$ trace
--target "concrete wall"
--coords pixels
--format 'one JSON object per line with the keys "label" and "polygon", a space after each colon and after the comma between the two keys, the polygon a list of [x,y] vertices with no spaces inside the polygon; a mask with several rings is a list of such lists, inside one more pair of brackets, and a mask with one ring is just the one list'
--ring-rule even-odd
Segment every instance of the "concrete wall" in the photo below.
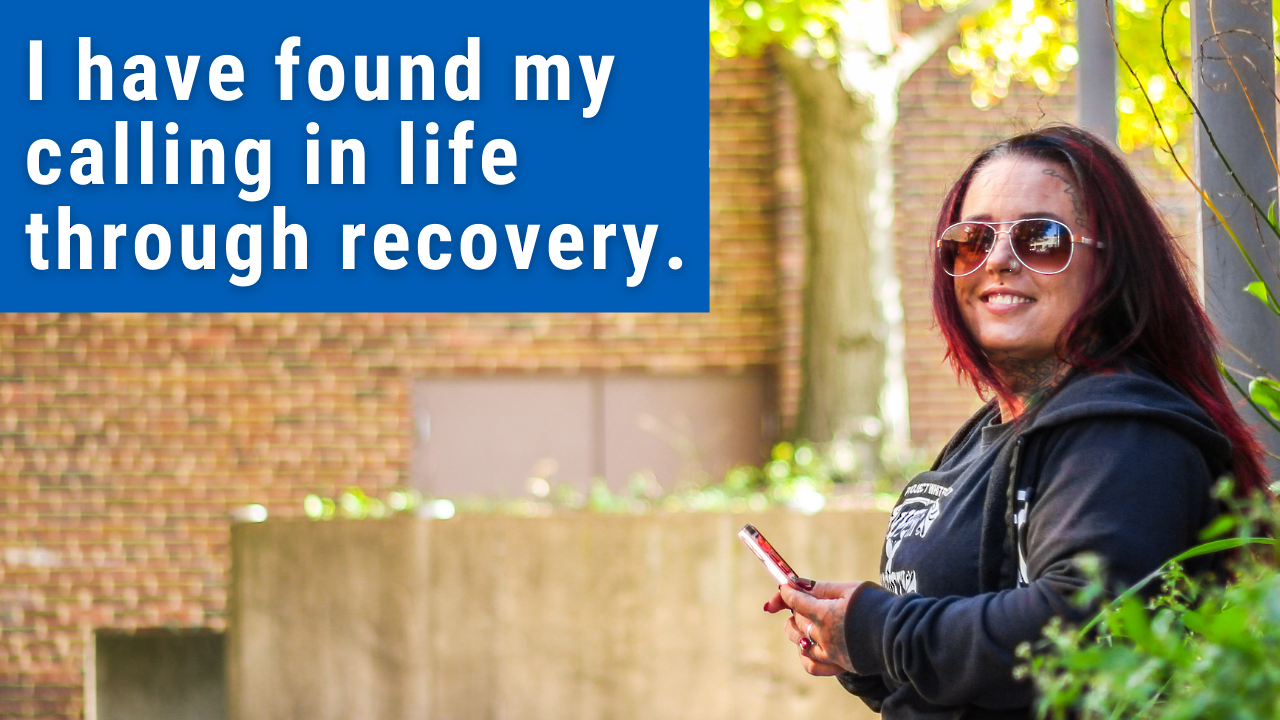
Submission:
{"label": "concrete wall", "polygon": [[94,674],[96,704],[89,720],[226,720],[224,636],[210,631],[152,630],[136,633],[109,631],[95,633]]}
{"label": "concrete wall", "polygon": [[876,577],[886,513],[828,512],[809,517],[779,512],[754,515],[715,514],[589,515],[546,518],[467,517],[444,521],[275,521],[235,526],[232,533],[232,577],[228,631],[229,710],[233,720],[418,718],[623,719],[807,718],[831,711],[846,717],[874,716],[832,680],[806,676],[782,634],[782,619],[761,611],[775,584],[735,535],[742,523],[754,522],[803,575],[848,580]]}

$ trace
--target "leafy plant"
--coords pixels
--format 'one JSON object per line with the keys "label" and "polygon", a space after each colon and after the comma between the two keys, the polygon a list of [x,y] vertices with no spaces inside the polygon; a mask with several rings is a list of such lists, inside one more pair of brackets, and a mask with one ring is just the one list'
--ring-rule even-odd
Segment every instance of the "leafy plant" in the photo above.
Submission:
{"label": "leafy plant", "polygon": [[[1274,539],[1259,536],[1259,527],[1273,527],[1280,518],[1273,504],[1259,500],[1243,505],[1231,500],[1229,485],[1223,483],[1217,494],[1223,501],[1235,503],[1235,511],[1222,516],[1201,535],[1209,541],[1172,559],[1154,574],[1105,605],[1092,622],[1075,629],[1055,620],[1047,628],[1038,653],[1025,644],[1018,653],[1029,661],[1018,672],[1033,678],[1041,692],[1038,708],[1041,717],[1093,719],[1122,717],[1137,720],[1170,720],[1176,718],[1280,718],[1280,614],[1280,559]],[[1225,585],[1209,576],[1190,577],[1181,563],[1199,555],[1240,549],[1231,568],[1231,582]],[[1090,580],[1076,601],[1088,605],[1104,593],[1103,573],[1096,560],[1081,563]],[[1161,589],[1144,600],[1141,592],[1158,579]],[[1235,530],[1235,537],[1220,537]]]}
{"label": "leafy plant", "polygon": [[794,48],[801,44],[810,44],[821,58],[834,59],[837,54],[836,29],[840,19],[846,11],[844,0],[710,0],[710,41],[712,49],[721,57],[732,57],[742,54],[757,57],[768,45],[777,44],[787,48]]}
{"label": "leafy plant", "polygon": [[[1190,156],[1191,103],[1175,88],[1175,73],[1185,77],[1191,68],[1190,0],[1162,4],[1145,0],[1115,0],[1115,34],[1120,52],[1127,58],[1133,71],[1118,84],[1119,146],[1127,152],[1146,147],[1154,148],[1157,161],[1170,166],[1174,157],[1185,162]],[[971,77],[971,100],[980,109],[996,105],[1007,95],[1013,82],[1023,83],[1055,95],[1079,59],[1075,21],[1077,2],[1070,0],[1003,0],[960,22],[958,41],[946,51],[952,72]],[[710,43],[717,56],[758,55],[770,44],[798,50],[829,60],[839,59],[841,28],[862,5],[844,0],[710,0]],[[964,0],[916,0],[921,8],[953,11],[966,5]]]}
{"label": "leafy plant", "polygon": [[881,462],[879,474],[871,475],[864,469],[873,465],[859,458],[856,444],[838,441],[823,445],[800,441],[775,443],[768,461],[759,466],[745,465],[730,469],[720,481],[700,484],[689,483],[665,490],[650,472],[633,472],[623,490],[614,492],[602,478],[593,479],[584,493],[568,482],[552,484],[543,477],[530,477],[527,497],[509,498],[466,497],[451,499],[426,497],[412,488],[392,488],[384,498],[373,497],[354,485],[333,498],[310,494],[303,501],[304,514],[313,520],[350,519],[382,519],[405,515],[446,519],[459,514],[497,514],[535,517],[576,512],[631,514],[654,512],[756,512],[783,507],[809,514],[824,509],[874,508],[888,511],[906,480],[921,470],[919,457],[907,463]]}
{"label": "leafy plant", "polygon": [[[1191,66],[1190,1],[1184,0],[1164,5],[1144,0],[1114,0],[1114,29],[1118,50],[1126,58],[1132,71],[1118,82],[1117,107],[1119,130],[1118,145],[1127,153],[1143,147],[1159,148],[1156,159],[1170,165],[1169,146],[1183,162],[1190,156],[1191,103],[1175,89],[1174,72],[1186,77]],[[1045,93],[1055,93],[1078,60],[1075,20],[1077,3],[1054,0],[1017,0],[998,4],[961,26],[960,42],[947,52],[952,71],[972,77],[972,99],[977,108],[989,107],[1005,97],[1013,80],[1033,85]]]}
{"label": "leafy plant", "polygon": [[948,59],[954,72],[972,77],[971,99],[978,108],[990,107],[1006,96],[1013,81],[1033,84],[1045,93],[1056,93],[1078,60],[1076,46],[1075,3],[1056,0],[1025,0],[996,4],[979,16],[961,22],[959,43],[948,50]]}
{"label": "leafy plant", "polygon": [[[303,501],[303,509],[306,516],[314,520],[328,520],[336,518],[357,519],[378,519],[392,517],[396,515],[421,512],[424,507],[424,499],[417,490],[410,488],[391,488],[384,499],[368,495],[359,486],[350,486],[334,498],[323,497],[315,494],[308,494]],[[444,510],[444,508],[435,508],[428,505],[431,510]]]}

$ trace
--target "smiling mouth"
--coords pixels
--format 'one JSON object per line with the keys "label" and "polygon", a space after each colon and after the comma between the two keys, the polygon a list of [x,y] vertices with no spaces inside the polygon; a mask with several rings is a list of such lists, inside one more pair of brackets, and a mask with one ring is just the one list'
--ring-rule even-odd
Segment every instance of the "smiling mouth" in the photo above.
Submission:
{"label": "smiling mouth", "polygon": [[1029,304],[1034,302],[1033,299],[1026,297],[1000,293],[994,293],[984,297],[983,302],[993,305],[1009,306],[1023,304]]}

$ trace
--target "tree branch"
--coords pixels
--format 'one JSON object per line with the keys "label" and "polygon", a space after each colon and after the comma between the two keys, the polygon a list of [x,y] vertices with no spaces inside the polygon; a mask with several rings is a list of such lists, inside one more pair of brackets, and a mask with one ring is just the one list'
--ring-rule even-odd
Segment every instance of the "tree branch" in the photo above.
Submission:
{"label": "tree branch", "polygon": [[974,0],[964,6],[945,13],[930,25],[914,33],[905,39],[889,59],[888,64],[893,71],[899,86],[907,80],[946,42],[956,33],[959,22],[963,17],[982,13],[995,4],[996,0]]}

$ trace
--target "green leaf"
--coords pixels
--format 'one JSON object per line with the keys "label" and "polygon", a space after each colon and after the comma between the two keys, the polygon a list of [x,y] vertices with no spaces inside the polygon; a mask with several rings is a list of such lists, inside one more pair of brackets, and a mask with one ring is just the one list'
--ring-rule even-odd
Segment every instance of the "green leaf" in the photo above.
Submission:
{"label": "green leaf", "polygon": [[[1251,544],[1275,545],[1277,541],[1271,538],[1252,537],[1244,538],[1231,538],[1205,543],[1194,547],[1178,555],[1166,562],[1166,566],[1171,563],[1181,562],[1186,559]],[[1141,587],[1141,582],[1134,588]],[[1143,582],[1152,577],[1148,576]]]}
{"label": "green leaf", "polygon": [[1265,377],[1256,377],[1249,384],[1249,394],[1252,401],[1259,406],[1267,410],[1274,419],[1280,420],[1280,383]]}
{"label": "green leaf", "polygon": [[1238,519],[1234,516],[1230,515],[1221,515],[1213,522],[1202,530],[1199,535],[1199,539],[1204,540],[1211,540],[1225,534],[1235,528],[1238,523]]}
{"label": "green leaf", "polygon": [[1194,611],[1188,611],[1182,615],[1183,622],[1190,631],[1203,634],[1206,628],[1207,624],[1201,613]]}
{"label": "green leaf", "polygon": [[1247,609],[1237,606],[1214,612],[1201,612],[1200,617],[1204,621],[1198,632],[1211,641],[1230,646],[1240,646],[1248,642],[1247,626],[1249,618]]}
{"label": "green leaf", "polygon": [[1131,596],[1121,604],[1114,619],[1118,625],[1113,634],[1120,637],[1128,637],[1139,647],[1149,650],[1155,648],[1150,627],[1150,619],[1144,606],[1138,598]]}
{"label": "green leaf", "polygon": [[1268,293],[1265,284],[1261,281],[1254,281],[1245,286],[1244,291],[1254,296],[1264,303],[1269,305]]}
{"label": "green leaf", "polygon": [[[1243,290],[1257,298],[1274,313],[1280,316],[1280,305],[1277,305],[1267,285],[1262,280],[1256,280],[1246,285]],[[1280,229],[1276,232],[1280,235]]]}
{"label": "green leaf", "polygon": [[1272,228],[1277,228],[1277,203],[1274,199],[1270,204],[1267,213],[1267,219]]}

